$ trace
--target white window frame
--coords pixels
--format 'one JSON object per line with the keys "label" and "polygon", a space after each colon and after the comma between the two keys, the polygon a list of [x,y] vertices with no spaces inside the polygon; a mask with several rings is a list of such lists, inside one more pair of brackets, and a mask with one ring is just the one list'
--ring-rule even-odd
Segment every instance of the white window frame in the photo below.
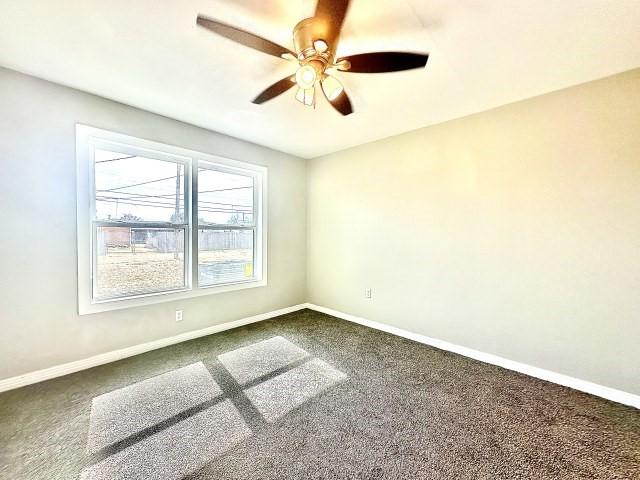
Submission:
{"label": "white window frame", "polygon": [[[266,167],[151,141],[84,125],[76,124],[77,197],[78,306],[79,315],[109,311],[263,286],[267,285],[267,171]],[[97,300],[93,298],[95,259],[93,252],[95,243],[94,233],[95,193],[94,151],[96,147],[115,149],[119,152],[143,155],[150,158],[164,159],[184,164],[185,185],[185,224],[179,227],[187,231],[184,251],[185,265],[185,289],[148,293],[124,297]],[[252,175],[254,179],[254,195],[255,227],[253,275],[252,279],[199,287],[198,248],[197,179],[198,167],[201,162],[215,169]],[[168,227],[168,223],[141,222],[139,228]]]}

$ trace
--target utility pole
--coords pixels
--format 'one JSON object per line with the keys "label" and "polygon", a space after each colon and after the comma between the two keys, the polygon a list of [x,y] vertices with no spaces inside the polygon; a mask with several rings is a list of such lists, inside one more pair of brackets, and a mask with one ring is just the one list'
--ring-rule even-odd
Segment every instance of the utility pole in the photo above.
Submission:
{"label": "utility pole", "polygon": [[[176,197],[175,201],[176,205],[175,214],[175,223],[185,223],[183,218],[181,222],[179,218],[180,210],[180,172],[181,164],[177,163],[176,166],[177,169],[176,174]],[[175,247],[174,258],[178,259],[179,255],[178,254],[178,234],[179,230],[176,229],[174,232],[175,242]]]}

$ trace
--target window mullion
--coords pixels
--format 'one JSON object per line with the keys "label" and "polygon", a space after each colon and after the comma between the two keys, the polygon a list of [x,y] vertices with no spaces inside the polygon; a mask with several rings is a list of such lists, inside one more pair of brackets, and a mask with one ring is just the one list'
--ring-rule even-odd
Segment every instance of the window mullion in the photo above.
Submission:
{"label": "window mullion", "polygon": [[92,224],[96,227],[124,227],[144,229],[144,228],[155,229],[180,229],[188,227],[188,223],[155,222],[140,222],[118,221],[106,221],[94,220]]}
{"label": "window mullion", "polygon": [[202,230],[251,230],[257,227],[254,225],[199,225],[198,228]]}
{"label": "window mullion", "polygon": [[191,258],[192,274],[191,278],[192,288],[196,289],[199,288],[199,229],[198,206],[198,160],[194,158],[192,162],[191,189],[191,202],[192,226],[191,249],[192,253]]}

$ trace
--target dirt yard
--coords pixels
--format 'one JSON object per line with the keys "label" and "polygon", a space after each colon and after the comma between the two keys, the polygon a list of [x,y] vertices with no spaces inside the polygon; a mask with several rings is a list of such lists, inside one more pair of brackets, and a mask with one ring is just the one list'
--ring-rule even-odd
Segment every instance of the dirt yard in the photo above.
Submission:
{"label": "dirt yard", "polygon": [[[106,298],[128,294],[146,293],[163,290],[178,289],[184,287],[184,258],[181,252],[176,260],[174,253],[160,253],[141,246],[135,246],[135,254],[130,247],[109,247],[106,255],[99,256],[97,266],[97,293],[96,298]],[[252,249],[247,249],[204,251],[199,253],[199,265],[212,265],[242,262],[247,263],[252,263]]]}

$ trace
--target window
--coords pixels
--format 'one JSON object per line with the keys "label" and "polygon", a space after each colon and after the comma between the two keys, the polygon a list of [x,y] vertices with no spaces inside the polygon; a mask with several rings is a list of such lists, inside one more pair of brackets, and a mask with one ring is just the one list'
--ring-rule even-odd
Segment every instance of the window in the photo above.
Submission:
{"label": "window", "polygon": [[264,218],[266,191],[266,168],[78,125],[77,130],[78,182],[78,240],[79,310],[82,314],[257,286],[266,285],[266,241]]}
{"label": "window", "polygon": [[185,260],[185,246],[188,242],[189,223],[185,221],[186,199],[185,184],[188,179],[184,172],[189,163],[189,159],[169,158],[161,159],[115,151],[105,150],[96,146],[94,153],[95,210],[92,228],[94,258],[93,263],[93,300],[103,300],[185,289],[189,285],[187,264]]}
{"label": "window", "polygon": [[199,285],[204,286],[243,281],[254,277],[254,267],[256,228],[254,209],[255,180],[254,175],[201,162],[198,168],[198,239],[198,265]]}

